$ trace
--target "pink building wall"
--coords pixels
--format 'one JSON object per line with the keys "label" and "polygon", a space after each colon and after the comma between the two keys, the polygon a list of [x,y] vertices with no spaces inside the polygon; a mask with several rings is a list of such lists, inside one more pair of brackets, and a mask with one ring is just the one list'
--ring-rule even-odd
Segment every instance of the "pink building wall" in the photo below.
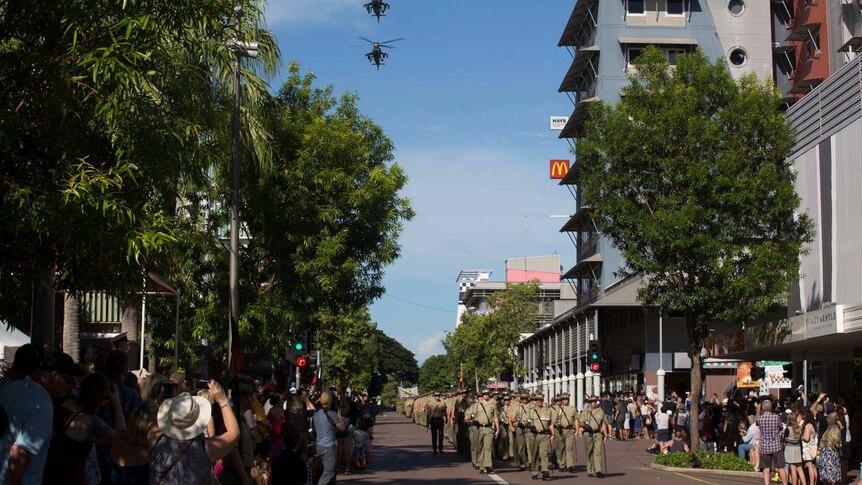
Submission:
{"label": "pink building wall", "polygon": [[556,283],[560,282],[560,273],[553,273],[534,271],[528,271],[513,269],[506,269],[506,282],[512,283],[525,282],[536,280],[542,283]]}

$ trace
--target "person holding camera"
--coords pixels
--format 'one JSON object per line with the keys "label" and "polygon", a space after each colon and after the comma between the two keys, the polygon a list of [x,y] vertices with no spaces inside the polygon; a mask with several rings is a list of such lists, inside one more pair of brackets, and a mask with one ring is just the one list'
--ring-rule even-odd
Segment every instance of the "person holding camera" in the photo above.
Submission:
{"label": "person holding camera", "polygon": [[605,414],[599,406],[598,399],[595,395],[589,397],[589,407],[581,412],[578,421],[579,430],[578,435],[583,437],[586,454],[586,458],[588,477],[602,478],[604,476],[601,464],[603,456],[603,445],[610,433],[610,427]]}

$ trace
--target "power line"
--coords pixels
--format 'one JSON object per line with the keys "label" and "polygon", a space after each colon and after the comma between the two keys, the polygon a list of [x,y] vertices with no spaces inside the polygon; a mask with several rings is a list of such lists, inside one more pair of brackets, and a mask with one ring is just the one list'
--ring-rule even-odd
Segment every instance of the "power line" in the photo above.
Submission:
{"label": "power line", "polygon": [[391,294],[385,291],[384,295],[402,302],[423,308],[442,312],[449,313],[456,313],[455,311],[438,308],[418,303],[398,297]]}

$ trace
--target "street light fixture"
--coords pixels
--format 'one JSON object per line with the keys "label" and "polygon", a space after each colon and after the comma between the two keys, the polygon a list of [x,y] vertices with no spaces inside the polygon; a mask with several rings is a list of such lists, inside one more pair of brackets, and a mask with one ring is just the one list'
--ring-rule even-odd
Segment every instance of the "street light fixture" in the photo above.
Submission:
{"label": "street light fixture", "polygon": [[259,43],[239,41],[241,21],[245,11],[240,7],[235,7],[234,12],[236,19],[235,27],[237,38],[229,41],[228,46],[235,55],[233,79],[234,103],[232,126],[232,167],[231,190],[230,243],[230,272],[229,276],[230,298],[230,310],[227,363],[229,370],[231,365],[233,332],[238,324],[239,316],[239,272],[238,263],[239,241],[239,211],[240,141],[241,73],[241,61],[243,57],[256,58],[259,54]]}

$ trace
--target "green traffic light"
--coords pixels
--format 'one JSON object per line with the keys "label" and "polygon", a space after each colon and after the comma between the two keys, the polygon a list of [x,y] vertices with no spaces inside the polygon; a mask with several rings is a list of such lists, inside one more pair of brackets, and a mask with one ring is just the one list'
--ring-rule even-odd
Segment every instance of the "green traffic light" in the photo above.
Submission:
{"label": "green traffic light", "polygon": [[295,344],[295,348],[298,352],[299,351],[303,350],[303,344],[298,342]]}
{"label": "green traffic light", "polygon": [[598,354],[594,353],[593,353],[591,357],[593,361],[598,359]]}

